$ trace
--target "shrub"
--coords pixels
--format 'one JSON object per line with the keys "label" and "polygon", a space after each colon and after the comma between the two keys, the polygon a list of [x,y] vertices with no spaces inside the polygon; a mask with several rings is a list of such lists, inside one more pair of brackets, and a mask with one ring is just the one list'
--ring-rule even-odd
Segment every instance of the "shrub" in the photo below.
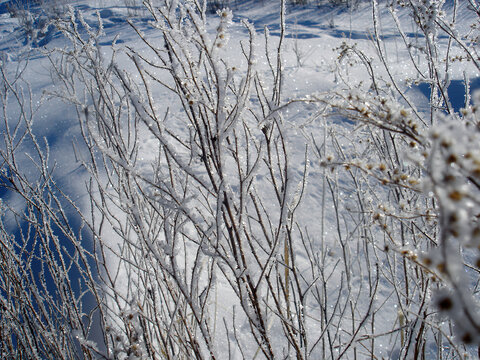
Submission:
{"label": "shrub", "polygon": [[[443,11],[441,2],[400,2],[387,6],[415,73],[414,79],[394,74],[378,25],[380,7],[373,1],[373,43],[377,57],[371,58],[362,47],[345,42],[338,47],[337,74],[339,86],[331,92],[293,100],[284,98],[285,2],[281,2],[279,36],[273,39],[266,30],[261,40],[250,23],[242,22],[248,35],[238,44],[230,44],[232,15],[229,9],[218,9],[214,33],[207,32],[207,2],[165,0],[144,2],[159,37],[147,36],[130,22],[144,48],[111,46],[108,56],[98,45],[103,30],[100,15],[98,28],[93,28],[72,8],[54,23],[71,44],[51,57],[58,96],[75,106],[87,152],[77,152],[89,174],[90,209],[82,211],[56,188],[49,170],[48,147],[39,144],[31,130],[34,114],[20,91],[21,72],[12,80],[3,72],[3,110],[8,114],[7,97],[13,95],[21,111],[17,127],[5,120],[2,185],[23,197],[24,211],[4,207],[5,214],[13,214],[28,230],[15,236],[0,222],[0,254],[5,268],[0,279],[2,352],[48,357],[163,358],[325,358],[386,357],[394,358],[463,357],[479,340],[475,283],[478,278],[478,100],[472,101],[467,79],[465,109],[456,114],[449,98],[450,66],[467,61],[478,70],[476,27],[461,35]],[[27,139],[34,145],[39,180],[26,177],[16,162],[18,144]],[[406,93],[407,85],[421,82],[430,86],[429,110],[419,111]],[[407,8],[421,36],[412,39],[405,35],[397,16],[397,7]],[[314,117],[290,128],[287,110],[313,108]],[[63,207],[73,206],[83,222],[79,230],[72,228]],[[347,77],[347,66],[365,68],[368,84]],[[41,262],[42,276],[53,278],[53,290],[31,272],[33,261]],[[89,252],[80,241],[85,228],[92,235],[94,248]],[[69,276],[73,267],[81,274],[79,287],[74,289]],[[82,309],[82,299],[89,295],[95,304],[91,312]],[[92,342],[93,322],[100,324],[101,341]],[[317,197],[309,196],[309,181],[321,190]],[[232,45],[240,55],[232,59],[224,49]],[[302,146],[295,131],[305,134],[306,146]],[[63,248],[57,233],[67,240],[70,248]],[[39,248],[39,256],[29,248],[31,242]],[[22,319],[13,326],[7,324],[14,318]]]}

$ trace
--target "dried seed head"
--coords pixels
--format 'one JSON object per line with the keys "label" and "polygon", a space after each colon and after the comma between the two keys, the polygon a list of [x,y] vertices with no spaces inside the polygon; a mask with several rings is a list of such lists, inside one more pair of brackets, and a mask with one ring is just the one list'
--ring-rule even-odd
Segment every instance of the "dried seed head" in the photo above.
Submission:
{"label": "dried seed head", "polygon": [[439,263],[437,266],[437,268],[441,273],[445,273],[446,269],[446,267],[445,263],[441,262],[443,263]]}
{"label": "dried seed head", "polygon": [[455,179],[455,177],[453,175],[449,174],[448,174],[444,176],[443,181],[446,183],[450,183],[454,181]]}
{"label": "dried seed head", "polygon": [[447,159],[447,162],[450,164],[456,163],[457,161],[458,160],[456,155],[454,154],[450,154]]}
{"label": "dried seed head", "polygon": [[480,237],[480,229],[479,227],[475,227],[472,231],[472,235],[471,236],[475,238]]}
{"label": "dried seed head", "polygon": [[463,193],[457,190],[453,190],[453,191],[449,193],[448,197],[452,200],[456,202],[457,202],[463,199],[464,195]]}
{"label": "dried seed head", "polygon": [[426,256],[427,257],[423,257],[422,260],[423,264],[428,267],[432,265],[433,262],[431,258]]}
{"label": "dried seed head", "polygon": [[453,308],[454,304],[453,299],[449,296],[442,296],[442,297],[438,299],[436,304],[440,311],[449,311]]}
{"label": "dried seed head", "polygon": [[466,332],[466,333],[462,335],[462,342],[466,344],[471,344],[473,341],[473,337],[471,333],[470,332]]}
{"label": "dried seed head", "polygon": [[448,148],[452,145],[451,144],[449,141],[445,140],[444,140],[439,144],[444,148]]}

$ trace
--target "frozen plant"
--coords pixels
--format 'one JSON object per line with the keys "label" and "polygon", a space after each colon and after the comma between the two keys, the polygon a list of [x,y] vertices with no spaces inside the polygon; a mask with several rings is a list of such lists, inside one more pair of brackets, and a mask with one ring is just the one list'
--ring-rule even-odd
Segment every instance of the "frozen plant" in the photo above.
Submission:
{"label": "frozen plant", "polygon": [[[342,186],[356,198],[344,205],[356,220],[352,222],[358,227],[371,223],[377,225],[380,233],[365,230],[364,239],[370,243],[378,261],[388,265],[384,273],[394,286],[399,313],[406,326],[401,332],[401,358],[425,356],[425,343],[434,342],[440,348],[445,337],[459,357],[470,345],[479,346],[479,325],[476,283],[478,279],[478,216],[479,212],[478,149],[478,94],[471,94],[467,74],[479,70],[478,39],[474,34],[476,26],[457,28],[457,10],[460,2],[425,1],[395,2],[387,7],[397,28],[414,75],[410,77],[394,73],[391,61],[392,54],[383,42],[379,28],[380,6],[373,0],[372,5],[374,33],[373,42],[378,57],[369,57],[358,45],[346,42],[339,47],[338,68],[339,89],[334,93],[316,97],[317,101],[328,106],[332,113],[354,121],[352,126],[325,125],[330,129],[323,140],[333,142],[334,155],[326,155],[324,145],[316,147],[320,163],[331,170],[330,182],[350,177],[352,182]],[[465,108],[456,113],[449,97],[449,87],[454,73],[462,74],[465,86]],[[420,111],[407,91],[409,86],[426,83],[430,89],[427,110]],[[414,39],[406,35],[398,15],[403,11],[407,11],[422,36]],[[367,82],[351,79],[348,67],[363,67],[368,75]],[[472,3],[469,9],[478,23],[477,6]],[[347,137],[355,146],[347,146],[340,140]],[[452,333],[445,325],[445,319],[454,324]]]}
{"label": "frozen plant", "polygon": [[[467,80],[464,111],[456,114],[448,96],[451,66],[466,63],[479,67],[474,27],[465,34],[456,33],[455,17],[443,12],[443,2],[406,2],[387,5],[414,73],[408,79],[391,71],[390,53],[379,32],[379,4],[372,2],[374,58],[359,45],[346,41],[338,47],[337,76],[340,85],[326,94],[287,100],[284,93],[285,3],[281,2],[278,37],[258,33],[250,22],[234,23],[234,12],[222,6],[209,15],[209,1],[144,1],[151,20],[148,32],[129,23],[138,36],[137,43],[104,45],[101,16],[95,27],[73,8],[54,24],[68,38],[69,46],[50,53],[56,94],[75,108],[86,151],[75,153],[91,176],[87,184],[90,208],[82,212],[53,183],[47,143],[32,134],[33,109],[27,92],[21,92],[21,73],[11,78],[2,72],[5,143],[1,150],[3,187],[23,198],[20,210],[4,198],[0,238],[1,355],[24,354],[30,357],[134,359],[275,358],[460,358],[479,342],[475,282],[478,276],[478,102],[471,103]],[[408,86],[425,82],[430,89],[429,108],[420,112],[408,94]],[[422,35],[414,39],[405,35],[396,12],[404,5]],[[18,166],[21,144],[27,139],[35,146],[30,161],[37,171],[28,174]],[[313,117],[300,126],[292,121],[290,109],[311,109]],[[70,225],[65,206],[73,207],[81,220],[80,230]],[[363,82],[351,76],[346,68],[362,68],[368,79]],[[92,235],[93,249],[84,246],[83,235]],[[79,270],[79,286],[73,283],[71,269]],[[19,224],[17,233],[7,226],[13,218]],[[303,131],[308,143],[298,141],[296,131]],[[92,299],[93,309],[85,309],[85,297]],[[102,335],[92,342],[93,328]],[[309,193],[312,182],[319,193]],[[33,270],[39,263],[38,282]]]}
{"label": "frozen plant", "polygon": [[[348,231],[343,228],[343,201],[338,193],[339,183],[324,176],[326,199],[321,211],[332,205],[338,228],[333,241],[327,244],[324,235],[314,236],[309,232],[309,222],[298,216],[306,189],[311,154],[308,147],[299,149],[290,145],[291,130],[287,125],[285,108],[310,101],[286,101],[283,97],[283,72],[285,3],[280,6],[280,37],[272,38],[266,30],[261,38],[249,22],[242,23],[248,35],[240,43],[232,40],[232,12],[228,9],[217,10],[214,28],[207,27],[207,2],[167,0],[160,3],[147,1],[145,5],[152,18],[152,26],[159,35],[155,40],[132,25],[144,45],[122,48],[114,44],[108,57],[98,45],[102,30],[101,20],[97,29],[84,25],[86,33],[80,33],[75,23],[84,21],[81,15],[71,11],[68,19],[58,21],[57,26],[71,41],[71,47],[52,58],[56,72],[56,82],[64,88],[57,95],[75,104],[89,155],[83,162],[93,178],[89,190],[93,215],[90,223],[104,258],[108,260],[100,276],[107,298],[103,307],[109,321],[108,356],[124,355],[131,325],[122,314],[134,310],[139,337],[146,357],[193,358],[260,357],[270,359],[289,357],[304,359],[354,356],[362,347],[375,354],[375,317],[388,307],[374,305],[381,273],[370,256],[356,261],[351,241],[364,237],[364,231]],[[358,275],[369,277],[368,283],[357,287]],[[129,58],[130,66],[121,65],[120,58]],[[159,94],[169,99],[168,103],[157,101]],[[231,47],[241,56],[232,57],[229,52]]]}
{"label": "frozen plant", "polygon": [[[103,317],[102,309],[89,307],[89,303],[99,304],[103,302],[102,293],[97,284],[95,258],[86,248],[84,222],[81,214],[70,199],[63,194],[52,179],[56,166],[49,157],[49,149],[46,140],[37,138],[33,131],[36,110],[29,85],[22,77],[28,62],[11,63],[4,56],[0,61],[0,105],[2,113],[2,143],[0,149],[0,185],[2,192],[0,226],[0,357],[6,359],[14,358],[71,359],[90,359],[102,354],[103,342],[101,337],[91,341],[92,330]],[[75,216],[79,218],[78,226],[73,225]],[[26,144],[30,145],[29,153],[25,155]]]}

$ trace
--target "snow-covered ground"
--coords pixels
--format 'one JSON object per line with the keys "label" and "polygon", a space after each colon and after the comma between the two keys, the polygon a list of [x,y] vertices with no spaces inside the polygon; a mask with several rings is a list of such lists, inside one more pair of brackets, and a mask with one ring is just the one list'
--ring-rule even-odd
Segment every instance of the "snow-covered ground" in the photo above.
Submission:
{"label": "snow-covered ground", "polygon": [[[384,1],[377,5],[378,15],[373,16],[372,3],[365,1],[354,7],[305,5],[287,6],[282,60],[283,76],[281,105],[288,104],[255,123],[261,113],[261,101],[252,94],[245,112],[246,142],[239,142],[240,150],[261,145],[270,118],[278,118],[288,157],[289,196],[286,200],[295,214],[291,224],[283,217],[266,164],[262,162],[254,171],[252,190],[270,212],[269,216],[291,230],[290,251],[294,259],[287,260],[283,248],[275,254],[276,265],[266,266],[266,273],[277,267],[278,283],[270,285],[281,293],[282,276],[292,276],[278,266],[298,270],[291,292],[300,297],[291,300],[292,311],[303,321],[286,330],[283,315],[276,312],[266,283],[258,289],[268,324],[263,325],[276,357],[289,358],[294,352],[284,333],[296,333],[306,358],[422,358],[457,358],[461,354],[473,357],[476,351],[461,344],[455,349],[450,323],[439,321],[430,303],[432,275],[409,251],[427,252],[434,240],[421,231],[435,227],[426,220],[411,220],[431,207],[432,196],[417,195],[416,178],[423,175],[413,171],[408,175],[411,182],[397,192],[380,176],[383,160],[393,157],[393,146],[384,148],[379,139],[385,136],[385,143],[394,143],[385,134],[347,116],[348,111],[334,111],[344,91],[358,92],[358,102],[369,108],[399,89],[404,96],[394,95],[400,105],[411,104],[421,119],[428,119],[430,110],[430,85],[417,75],[429,71],[421,49],[425,40],[407,11],[399,8],[396,19],[403,29],[401,34]],[[53,70],[53,64],[60,64],[60,49],[65,49],[66,59],[73,44],[53,26],[36,30],[29,37],[10,14],[5,1],[0,3],[0,61],[6,74],[14,74],[18,65],[25,66],[22,76],[24,88],[30,87],[35,115],[33,132],[43,149],[48,142],[49,162],[55,183],[86,215],[90,211],[89,174],[81,163],[89,164],[90,154],[84,145],[79,120],[96,105],[87,97],[85,114],[78,113],[75,104],[83,92],[65,94],[65,84]],[[215,284],[207,296],[204,324],[206,328],[215,330],[210,335],[213,350],[220,359],[260,358],[268,353],[251,334],[259,335],[254,313],[239,309],[252,300],[235,292],[234,278],[259,278],[258,266],[235,270],[228,268],[228,260],[210,254],[212,250],[195,238],[200,233],[227,232],[226,228],[212,229],[218,210],[200,207],[214,203],[207,192],[195,194],[190,190],[186,193],[184,226],[180,231],[185,242],[175,255],[186,258],[177,270],[164,266],[163,270],[182,273],[188,286],[198,279],[201,288],[208,279],[194,272],[212,272]],[[164,49],[163,33],[148,24],[151,18],[144,8],[132,9],[119,0],[78,1],[70,2],[78,18],[78,11],[94,30],[100,16],[104,30],[95,47],[108,63],[113,47],[119,52],[113,65],[141,84],[130,49],[139,56],[153,57],[153,52],[126,21],[130,21],[150,44]],[[219,49],[216,57],[234,69],[232,83],[241,88],[248,62],[242,54],[249,41],[248,21],[256,32],[254,44],[258,49],[254,68],[267,85],[271,75],[266,53],[275,54],[281,34],[279,1],[231,1],[233,17],[228,33],[228,44]],[[176,141],[175,158],[189,155],[181,144],[188,141],[191,129],[178,94],[150,80],[155,112],[168,115],[162,125]],[[164,170],[152,168],[161,155],[158,133],[142,125],[127,148],[137,151],[134,166],[122,163],[131,173],[153,181]],[[123,243],[120,229],[130,216],[138,216],[136,225],[146,222],[154,207],[121,213],[136,206],[135,199],[116,194],[111,199],[119,201],[110,213],[116,220],[102,230],[103,240],[116,251]],[[470,79],[472,91],[480,86],[480,73],[470,62],[450,62],[448,96],[455,113],[465,106],[465,79]],[[141,305],[152,291],[143,281],[151,276],[159,276],[153,268],[151,274],[117,282],[124,301],[109,304],[114,311],[142,313]],[[442,6],[447,15],[455,12],[458,35],[468,33],[470,24],[478,22],[467,1],[447,2]],[[242,193],[235,157],[226,152],[225,199]],[[437,34],[437,59],[464,54],[459,46],[449,46],[450,36]],[[37,171],[28,156],[33,143],[25,141],[17,151],[17,158],[28,177]],[[217,34],[222,15],[211,13],[204,32],[211,38]],[[159,81],[173,86],[170,72],[143,64]],[[23,202],[10,191],[1,191],[3,201],[20,210]],[[392,172],[399,163],[398,173],[409,172],[409,164],[397,158],[386,165]],[[161,220],[146,232],[158,232],[157,238],[168,243]],[[208,174],[193,162],[188,168],[199,178],[208,180]],[[10,125],[15,126],[19,109],[15,107],[15,99],[11,99]],[[262,210],[250,211],[241,225],[247,227]],[[106,267],[114,273],[119,260],[110,253]],[[169,199],[161,199],[162,212],[174,208]],[[114,318],[111,326],[119,333],[128,331]],[[133,245],[139,233],[124,225]],[[116,274],[120,279],[130,276],[128,264]],[[6,215],[6,224],[14,234],[17,224]],[[127,94],[134,107],[146,100]],[[260,224],[253,224],[251,234],[262,234]],[[412,66],[411,55],[418,57],[419,72]],[[155,196],[162,188],[143,186]],[[120,353],[128,340],[114,342]],[[173,355],[160,346],[156,356]],[[112,153],[99,140],[99,152]],[[236,102],[230,92],[225,108]],[[168,255],[175,250],[162,245],[161,251]],[[248,262],[255,264],[257,255],[247,254]],[[403,233],[405,227],[415,227],[421,223],[423,227]],[[101,345],[98,334],[88,339]],[[106,174],[99,170],[100,182],[107,180]],[[84,239],[86,248],[91,249],[92,239]],[[281,172],[284,160],[279,158],[277,170]],[[270,35],[266,51],[264,32]],[[171,176],[185,177],[181,169]],[[292,209],[301,193],[299,208]],[[377,85],[383,88],[370,97]],[[185,322],[194,316],[186,311]],[[247,198],[245,207],[255,207]],[[205,355],[206,345],[199,341]]]}

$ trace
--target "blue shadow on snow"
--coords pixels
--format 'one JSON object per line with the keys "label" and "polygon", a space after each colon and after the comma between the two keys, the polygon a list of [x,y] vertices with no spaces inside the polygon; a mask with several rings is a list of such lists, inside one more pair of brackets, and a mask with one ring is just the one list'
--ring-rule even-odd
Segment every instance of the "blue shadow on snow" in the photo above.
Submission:
{"label": "blue shadow on snow", "polygon": [[[450,84],[448,88],[448,97],[450,101],[452,107],[455,112],[459,112],[463,108],[465,107],[465,85],[464,80],[460,80],[451,80]],[[430,98],[431,90],[431,86],[426,83],[422,83],[416,86],[425,96],[428,100]],[[470,79],[470,93],[480,88],[480,78]]]}

